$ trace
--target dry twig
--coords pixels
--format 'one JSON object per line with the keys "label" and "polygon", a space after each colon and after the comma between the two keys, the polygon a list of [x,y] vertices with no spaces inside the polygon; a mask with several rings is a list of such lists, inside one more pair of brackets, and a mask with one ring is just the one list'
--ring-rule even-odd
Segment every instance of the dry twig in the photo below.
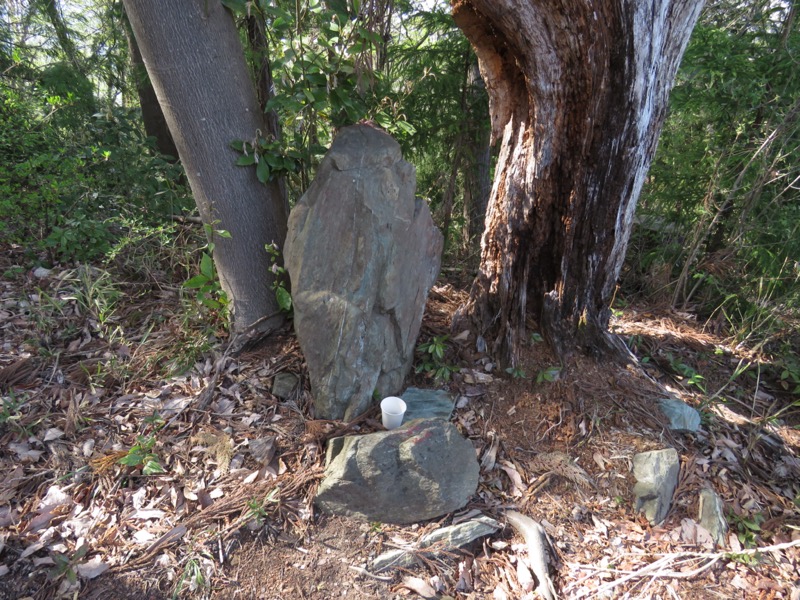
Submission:
{"label": "dry twig", "polygon": [[[761,553],[774,552],[800,546],[800,539],[790,542],[757,548],[745,549],[734,552],[701,553],[697,552],[681,552],[665,554],[661,558],[634,571],[629,571],[610,569],[589,565],[569,564],[570,567],[578,569],[624,574],[624,576],[601,586],[592,592],[594,596],[600,596],[631,580],[645,577],[679,579],[691,579],[706,571],[722,559],[736,555],[746,555],[750,556]],[[667,568],[675,565],[680,559],[698,559],[708,561],[691,571],[676,571]]]}

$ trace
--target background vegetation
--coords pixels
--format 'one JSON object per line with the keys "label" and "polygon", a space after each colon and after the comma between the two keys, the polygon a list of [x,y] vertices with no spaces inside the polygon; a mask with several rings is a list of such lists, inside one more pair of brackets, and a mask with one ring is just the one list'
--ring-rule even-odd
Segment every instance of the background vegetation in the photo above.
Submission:
{"label": "background vegetation", "polygon": [[[717,0],[709,3],[693,36],[672,95],[670,112],[640,206],[617,304],[640,302],[691,312],[715,330],[755,344],[774,355],[787,384],[800,377],[796,331],[800,274],[800,69],[800,37],[793,3],[758,0]],[[26,250],[22,269],[80,262],[126,264],[126,277],[152,275],[152,252],[169,246],[176,279],[183,282],[200,272],[202,236],[176,235],[175,224],[192,213],[193,205],[178,162],[156,152],[156,141],[146,135],[138,103],[137,86],[121,3],[113,0],[13,0],[0,6],[0,233],[4,244]],[[418,172],[418,193],[426,198],[446,236],[449,261],[473,269],[490,180],[487,104],[471,49],[450,18],[447,3],[403,0],[260,0],[225,0],[241,27],[243,43],[261,89],[264,108],[277,123],[280,136],[261,145],[260,178],[284,177],[292,203],[303,193],[337,128],[368,118],[395,135]]]}

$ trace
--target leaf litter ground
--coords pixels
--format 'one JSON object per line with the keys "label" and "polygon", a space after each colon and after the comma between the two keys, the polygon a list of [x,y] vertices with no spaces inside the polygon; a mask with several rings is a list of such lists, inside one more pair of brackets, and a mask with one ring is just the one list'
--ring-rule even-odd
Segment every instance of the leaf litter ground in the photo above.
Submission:
{"label": "leaf litter ground", "polygon": [[[642,360],[639,367],[602,366],[584,358],[564,368],[535,340],[525,347],[520,371],[508,375],[475,350],[474,337],[450,330],[450,316],[465,297],[464,286],[441,283],[432,291],[420,341],[450,334],[445,361],[459,371],[442,386],[421,373],[410,376],[409,385],[448,388],[458,399],[453,421],[473,443],[482,469],[478,492],[461,512],[411,526],[364,523],[317,513],[311,501],[323,472],[324,444],[330,437],[381,430],[376,411],[351,424],[313,419],[305,367],[296,341],[288,331],[259,349],[233,357],[225,353],[224,334],[186,322],[178,283],[165,283],[162,270],[129,284],[108,284],[121,278],[119,266],[24,272],[13,268],[20,249],[6,248],[2,259],[0,378],[0,598],[397,598],[536,598],[536,586],[521,538],[509,527],[458,551],[428,547],[412,568],[380,573],[367,570],[372,559],[386,550],[411,547],[427,533],[482,512],[504,523],[504,510],[515,509],[541,522],[556,548],[555,584],[563,598],[797,598],[800,533],[800,441],[798,399],[769,376],[769,358],[705,331],[689,314],[628,308],[613,323]],[[654,528],[633,511],[631,470],[634,453],[673,445],[682,457],[680,482],[667,521]],[[698,491],[707,485],[723,498],[730,528],[726,548],[715,548],[697,521]],[[696,435],[669,434],[654,405],[669,392],[701,410],[704,428]],[[270,393],[276,373],[293,372],[301,382],[287,399]],[[181,375],[164,375],[182,364],[188,365]]]}

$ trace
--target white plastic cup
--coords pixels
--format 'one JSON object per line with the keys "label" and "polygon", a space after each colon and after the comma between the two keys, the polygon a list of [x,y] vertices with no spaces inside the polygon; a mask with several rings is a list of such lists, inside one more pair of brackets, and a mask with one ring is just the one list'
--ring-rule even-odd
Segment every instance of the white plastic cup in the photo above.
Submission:
{"label": "white plastic cup", "polygon": [[381,401],[382,421],[383,425],[387,430],[391,430],[397,428],[402,424],[406,409],[406,404],[400,397],[386,397]]}

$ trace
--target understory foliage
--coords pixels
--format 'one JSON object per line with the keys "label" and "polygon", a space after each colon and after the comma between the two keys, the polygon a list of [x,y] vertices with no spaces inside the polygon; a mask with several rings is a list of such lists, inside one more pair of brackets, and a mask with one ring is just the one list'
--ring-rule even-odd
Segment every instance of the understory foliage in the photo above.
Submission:
{"label": "understory foliage", "polygon": [[[157,154],[143,132],[137,108],[125,105],[125,52],[114,26],[119,24],[119,9],[96,6],[92,30],[84,17],[74,12],[49,14],[47,2],[11,3],[0,9],[0,62],[3,66],[0,94],[0,234],[5,240],[25,246],[33,252],[31,257],[48,262],[98,259],[107,254],[124,234],[142,223],[156,225],[190,204],[180,168]],[[75,41],[91,31],[85,46],[79,46]]]}
{"label": "understory foliage", "polygon": [[[254,72],[268,64],[272,85],[264,107],[279,122],[279,135],[253,142],[237,141],[233,146],[243,153],[239,165],[255,165],[260,180],[286,176],[291,203],[297,200],[309,186],[317,166],[339,128],[363,121],[375,123],[393,135],[402,146],[405,157],[417,166],[418,193],[428,201],[446,233],[454,238],[469,239],[469,208],[464,201],[465,173],[475,162],[478,155],[488,154],[488,139],[480,150],[473,147],[480,132],[488,131],[488,107],[485,91],[467,77],[477,63],[469,44],[454,25],[446,2],[424,9],[408,1],[376,0],[361,2],[307,0],[303,2],[226,0],[225,4],[237,15]],[[254,17],[262,23],[266,42],[258,47],[246,33]],[[480,224],[471,223],[472,230],[480,230]]]}
{"label": "understory foliage", "polygon": [[708,5],[692,36],[671,98],[670,111],[640,204],[627,262],[629,271],[623,283],[626,291],[642,291],[649,300],[693,311],[714,325],[741,338],[790,342],[787,333],[800,305],[800,194],[800,34],[794,4],[718,0]]}
{"label": "understory foliage", "polygon": [[58,126],[59,98],[37,96],[39,89],[22,90],[5,89],[0,92],[0,230],[6,240],[44,251],[49,261],[87,261],[104,257],[132,224],[146,222],[154,225],[186,207],[188,199],[179,168],[151,150],[138,125],[136,112],[116,106],[103,113],[75,115],[69,128]]}

